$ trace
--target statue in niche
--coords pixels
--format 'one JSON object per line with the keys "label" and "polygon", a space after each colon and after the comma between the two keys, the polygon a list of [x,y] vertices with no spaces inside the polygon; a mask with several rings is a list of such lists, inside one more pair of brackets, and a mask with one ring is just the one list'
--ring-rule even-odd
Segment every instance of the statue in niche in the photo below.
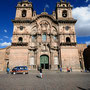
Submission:
{"label": "statue in niche", "polygon": [[53,27],[52,28],[51,32],[53,35],[57,35],[57,29]]}
{"label": "statue in niche", "polygon": [[37,34],[37,28],[35,26],[31,31],[32,36],[33,35]]}
{"label": "statue in niche", "polygon": [[41,45],[41,50],[45,51],[46,50],[46,46],[42,44]]}
{"label": "statue in niche", "polygon": [[41,30],[44,30],[42,31],[47,30],[49,29],[49,25],[46,21],[42,21],[40,24]]}

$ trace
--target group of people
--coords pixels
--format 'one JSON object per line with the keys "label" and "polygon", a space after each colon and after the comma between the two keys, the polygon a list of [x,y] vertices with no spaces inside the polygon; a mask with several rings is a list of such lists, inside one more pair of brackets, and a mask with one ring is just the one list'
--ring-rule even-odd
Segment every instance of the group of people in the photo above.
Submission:
{"label": "group of people", "polygon": [[[43,78],[42,69],[40,66],[39,70],[40,74],[40,78]],[[67,72],[72,72],[72,68],[70,67],[69,69],[67,66]],[[7,72],[8,75],[10,71],[9,67],[8,66],[6,70]],[[62,67],[60,67],[60,72],[62,72]]]}
{"label": "group of people", "polygon": [[[72,67],[68,68],[67,66],[67,72],[72,72]],[[62,67],[60,67],[60,72],[62,72]]]}
{"label": "group of people", "polygon": [[[40,75],[41,80],[43,77],[42,70],[41,66],[39,69]],[[67,66],[67,72],[72,72],[72,67],[68,68]],[[60,72],[62,72],[62,67],[60,67]]]}
{"label": "group of people", "polygon": [[67,66],[67,72],[72,72],[72,67],[68,68]]}

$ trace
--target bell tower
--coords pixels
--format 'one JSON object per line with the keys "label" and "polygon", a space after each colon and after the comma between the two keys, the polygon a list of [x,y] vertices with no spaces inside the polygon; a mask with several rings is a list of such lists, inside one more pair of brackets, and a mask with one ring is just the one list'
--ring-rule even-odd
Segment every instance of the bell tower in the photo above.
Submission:
{"label": "bell tower", "polygon": [[22,18],[22,19],[26,18],[30,19],[31,18],[33,14],[32,15],[33,10],[32,3],[27,0],[22,0],[20,3],[19,1],[16,7],[16,18],[14,19]]}
{"label": "bell tower", "polygon": [[72,16],[72,8],[73,8],[70,3],[65,0],[63,1],[64,0],[59,0],[61,1],[57,3],[56,6],[56,18],[58,22],[59,26],[59,39],[60,47],[59,45],[60,50],[59,53],[61,54],[60,59],[60,66],[62,66],[63,70],[66,70],[66,67],[73,67],[74,70],[80,70],[79,59],[78,54],[78,50],[76,46],[77,46],[76,35],[75,28],[75,24],[77,20],[75,20]]}
{"label": "bell tower", "polygon": [[65,1],[62,0],[56,4],[56,11],[57,19],[58,19],[65,18],[63,19],[68,18],[72,18],[72,8],[73,8],[70,3],[65,0]]}
{"label": "bell tower", "polygon": [[13,24],[14,24],[13,37],[12,41],[12,45],[14,46],[18,45],[17,46],[21,44],[22,44],[23,47],[23,43],[26,44],[24,43],[28,43],[29,38],[28,40],[29,37],[28,32],[27,22],[29,24],[27,21],[27,20],[31,20],[33,16],[33,8],[32,3],[27,0],[22,0],[20,3],[19,1],[16,7],[16,15],[14,20],[12,20]]}

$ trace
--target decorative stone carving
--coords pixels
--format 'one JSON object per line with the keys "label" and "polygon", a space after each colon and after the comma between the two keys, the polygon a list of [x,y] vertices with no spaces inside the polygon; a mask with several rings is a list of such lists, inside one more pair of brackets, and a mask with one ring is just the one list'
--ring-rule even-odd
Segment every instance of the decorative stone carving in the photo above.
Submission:
{"label": "decorative stone carving", "polygon": [[37,28],[35,27],[33,27],[31,31],[31,35],[33,35],[37,34]]}
{"label": "decorative stone carving", "polygon": [[57,35],[57,29],[54,27],[52,27],[51,34],[56,35]]}
{"label": "decorative stone carving", "polygon": [[40,27],[42,31],[48,30],[49,28],[50,27],[48,22],[46,21],[41,21],[40,23]]}

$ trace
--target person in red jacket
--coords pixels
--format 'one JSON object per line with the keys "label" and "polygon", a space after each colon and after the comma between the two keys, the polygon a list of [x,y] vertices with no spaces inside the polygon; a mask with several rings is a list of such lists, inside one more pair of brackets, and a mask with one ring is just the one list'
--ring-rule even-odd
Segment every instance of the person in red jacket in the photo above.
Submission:
{"label": "person in red jacket", "polygon": [[70,71],[67,66],[67,72],[71,72]]}

